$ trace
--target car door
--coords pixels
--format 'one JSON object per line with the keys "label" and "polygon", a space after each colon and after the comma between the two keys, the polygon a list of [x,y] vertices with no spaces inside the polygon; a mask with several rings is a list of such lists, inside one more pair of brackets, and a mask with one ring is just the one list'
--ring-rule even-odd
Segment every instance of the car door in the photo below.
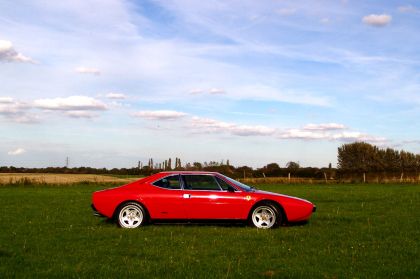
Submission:
{"label": "car door", "polygon": [[235,192],[222,189],[216,179],[214,175],[202,174],[186,174],[180,176],[182,177],[184,205],[188,219],[243,219],[246,206],[246,200],[242,192],[238,191]]}
{"label": "car door", "polygon": [[183,192],[181,187],[180,178],[178,174],[177,174],[164,177],[152,183],[153,189],[153,194],[148,201],[148,209],[152,219],[187,219],[186,210],[185,212],[184,203]]}

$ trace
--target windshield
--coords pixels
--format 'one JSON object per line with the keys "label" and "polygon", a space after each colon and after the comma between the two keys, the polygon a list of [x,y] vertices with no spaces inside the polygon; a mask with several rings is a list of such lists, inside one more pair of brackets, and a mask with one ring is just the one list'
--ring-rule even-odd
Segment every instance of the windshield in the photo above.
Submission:
{"label": "windshield", "polygon": [[251,192],[255,190],[255,188],[244,184],[240,182],[228,177],[223,175],[223,178],[240,188],[240,189],[245,191],[247,192]]}

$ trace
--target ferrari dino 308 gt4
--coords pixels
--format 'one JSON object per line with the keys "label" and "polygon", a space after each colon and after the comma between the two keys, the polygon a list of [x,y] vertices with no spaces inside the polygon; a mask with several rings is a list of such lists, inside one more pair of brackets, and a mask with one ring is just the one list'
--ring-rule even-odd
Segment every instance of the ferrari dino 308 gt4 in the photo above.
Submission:
{"label": "ferrari dino 308 gt4", "polygon": [[286,222],[298,222],[308,220],[316,209],[315,205],[306,200],[285,195],[258,190],[218,173],[210,172],[195,172],[180,171],[176,172],[161,172],[120,187],[93,192],[92,205],[95,215],[115,219],[122,228],[136,228],[149,221],[176,220],[185,220],[189,221],[200,220],[226,220],[247,221],[255,227],[268,229]]}

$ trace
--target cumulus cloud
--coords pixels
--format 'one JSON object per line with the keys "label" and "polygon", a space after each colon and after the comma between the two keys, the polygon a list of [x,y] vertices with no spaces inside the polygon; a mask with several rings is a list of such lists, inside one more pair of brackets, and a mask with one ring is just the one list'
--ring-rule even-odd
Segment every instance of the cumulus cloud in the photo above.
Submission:
{"label": "cumulus cloud", "polygon": [[411,5],[405,5],[407,6],[402,6],[398,7],[398,11],[402,13],[413,13],[415,14],[420,13],[420,9]]}
{"label": "cumulus cloud", "polygon": [[224,94],[226,93],[225,90],[218,88],[212,88],[209,90],[209,94],[214,95],[220,94]]}
{"label": "cumulus cloud", "polygon": [[326,17],[323,18],[319,21],[323,24],[327,24],[330,23],[330,19]]}
{"label": "cumulus cloud", "polygon": [[321,131],[334,130],[341,130],[346,128],[343,124],[333,123],[323,123],[321,124],[308,124],[303,127],[304,130],[317,130]]}
{"label": "cumulus cloud", "polygon": [[192,95],[195,95],[200,94],[204,92],[202,89],[193,89],[188,92]]}
{"label": "cumulus cloud", "polygon": [[255,135],[265,136],[274,134],[275,130],[274,128],[270,128],[265,126],[258,125],[254,126],[246,125],[241,125],[219,121],[213,119],[197,117],[193,117],[191,120],[191,126],[196,133],[229,133],[234,135],[243,136],[257,136]]}
{"label": "cumulus cloud", "polygon": [[[346,130],[347,128],[341,124],[331,123],[329,124],[309,124],[305,126],[301,129],[291,129],[284,131],[280,132],[278,136],[281,139],[289,139],[312,140],[321,140],[340,141],[345,142],[360,141],[364,141],[374,143],[383,143],[387,142],[387,138],[373,136],[359,132]],[[341,131],[337,132],[337,130],[344,130],[346,131]]]}
{"label": "cumulus cloud", "polygon": [[104,110],[108,109],[106,105],[100,101],[90,97],[84,96],[69,96],[71,97],[62,98],[40,99],[34,101],[34,107],[47,110],[72,111],[87,111],[94,110],[92,111]]}
{"label": "cumulus cloud", "polygon": [[383,137],[378,137],[365,134],[359,132],[355,132],[349,131],[348,132],[344,132],[337,134],[332,135],[332,139],[334,140],[338,140],[346,142],[358,141],[362,141],[374,143],[384,143],[388,140],[387,139]]}
{"label": "cumulus cloud", "polygon": [[69,111],[65,112],[65,116],[66,115],[73,118],[92,118],[98,115],[90,111],[83,110],[85,111]]}
{"label": "cumulus cloud", "polygon": [[276,13],[282,16],[286,16],[295,14],[297,10],[296,8],[281,8],[276,11]]}
{"label": "cumulus cloud", "polygon": [[28,105],[22,102],[17,101],[10,97],[0,97],[0,115],[9,116],[14,116],[23,113],[24,109],[28,108]]}
{"label": "cumulus cloud", "polygon": [[328,139],[327,135],[326,134],[321,132],[307,131],[300,129],[290,129],[281,133],[280,132],[279,138],[284,139],[300,139],[307,140],[324,139]]}
{"label": "cumulus cloud", "polygon": [[193,95],[205,94],[207,93],[211,95],[227,94],[226,93],[226,91],[224,89],[220,88],[212,88],[208,90],[196,88],[189,91],[190,94]]}
{"label": "cumulus cloud", "polygon": [[186,113],[182,112],[175,111],[169,110],[157,110],[155,111],[141,111],[133,113],[132,116],[146,119],[151,120],[173,120],[181,118],[187,115]]}
{"label": "cumulus cloud", "polygon": [[101,73],[102,72],[98,69],[97,68],[85,67],[81,66],[83,67],[79,67],[74,70],[78,73],[85,74],[87,74],[100,75]]}
{"label": "cumulus cloud", "polygon": [[23,102],[21,102],[10,97],[0,97],[0,115],[14,122],[21,123],[36,123],[40,121],[40,117],[38,115],[32,114],[28,112],[31,108],[31,106]]}
{"label": "cumulus cloud", "polygon": [[31,63],[35,63],[35,61],[31,58],[22,54],[22,53],[16,51],[14,47],[13,46],[12,42],[4,40],[0,40],[0,62],[16,62]]}
{"label": "cumulus cloud", "polygon": [[8,155],[17,156],[15,155],[20,155],[26,152],[26,150],[22,148],[19,148],[12,150],[7,153]]}
{"label": "cumulus cloud", "polygon": [[121,93],[117,93],[111,92],[109,93],[105,96],[109,99],[119,100],[126,99],[126,95]]}
{"label": "cumulus cloud", "polygon": [[8,104],[13,103],[13,98],[9,97],[0,97],[0,104]]}
{"label": "cumulus cloud", "polygon": [[371,14],[366,16],[365,16],[362,18],[362,22],[368,25],[374,26],[377,27],[382,27],[387,25],[391,22],[392,18],[390,15],[384,14]]}
{"label": "cumulus cloud", "polygon": [[36,63],[31,58],[24,55],[23,54],[16,51],[13,45],[10,41],[4,40],[0,40],[0,62],[15,62],[32,63]]}
{"label": "cumulus cloud", "polygon": [[40,109],[46,111],[60,111],[64,113],[64,115],[74,118],[91,118],[97,116],[94,112],[97,111],[102,111],[108,109],[107,105],[93,98],[85,96],[71,96],[66,98],[62,98],[40,99],[36,100],[31,103],[27,103],[16,100],[10,97],[0,97],[0,115],[14,122],[21,123],[36,123],[40,122],[42,118],[39,114],[35,114],[31,112],[34,109]]}

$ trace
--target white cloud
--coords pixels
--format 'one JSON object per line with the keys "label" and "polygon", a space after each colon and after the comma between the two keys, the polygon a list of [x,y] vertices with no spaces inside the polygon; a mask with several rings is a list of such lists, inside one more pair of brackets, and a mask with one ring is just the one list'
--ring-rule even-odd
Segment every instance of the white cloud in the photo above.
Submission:
{"label": "white cloud", "polygon": [[3,115],[16,115],[23,112],[24,109],[28,108],[28,105],[24,103],[17,101],[12,98],[8,97],[1,97],[0,100],[0,114]]}
{"label": "white cloud", "polygon": [[324,24],[326,24],[330,23],[330,19],[326,17],[323,18],[319,21]]}
{"label": "white cloud", "polygon": [[176,111],[168,110],[157,110],[155,111],[141,111],[133,113],[132,116],[136,117],[143,118],[150,120],[173,120],[181,118],[187,115],[186,113]]}
{"label": "white cloud", "polygon": [[224,94],[226,93],[225,90],[224,90],[220,88],[212,88],[209,90],[209,94],[214,95],[220,94]]}
{"label": "white cloud", "polygon": [[398,7],[398,11],[402,13],[412,13],[417,14],[415,13],[420,13],[420,9],[411,5],[405,5],[407,6],[402,6]]}
{"label": "white cloud", "polygon": [[254,136],[258,135],[263,136],[272,135],[275,131],[275,129],[264,126],[258,125],[254,126],[246,125],[241,125],[219,121],[213,119],[197,117],[192,117],[191,122],[191,126],[195,133],[229,133],[234,135],[243,136]]}
{"label": "white cloud", "polygon": [[189,94],[194,95],[196,95],[200,94],[204,92],[202,89],[191,89],[189,92]]}
{"label": "white cloud", "polygon": [[83,111],[79,111],[75,110],[77,111],[67,111],[65,114],[70,117],[75,118],[94,118],[92,117],[98,116],[90,111],[82,110]]}
{"label": "white cloud", "polygon": [[71,97],[61,98],[43,99],[39,99],[34,101],[34,106],[37,108],[48,110],[74,111],[95,110],[106,110],[107,106],[100,101],[90,97],[84,96],[69,96]]}
{"label": "white cloud", "polygon": [[9,97],[0,97],[0,104],[8,104],[13,103],[13,98]]}
{"label": "white cloud", "polygon": [[75,69],[76,72],[84,74],[88,74],[99,75],[101,74],[101,71],[100,70],[96,68],[86,67],[79,67]]}
{"label": "white cloud", "polygon": [[389,140],[383,137],[378,137],[365,134],[355,131],[344,131],[339,133],[335,133],[328,130],[316,130],[294,129],[290,129],[280,133],[279,136],[280,139],[290,139],[313,140],[327,140],[347,142],[358,141],[364,141],[374,143],[385,143]]}
{"label": "white cloud", "polygon": [[279,138],[284,139],[298,139],[309,140],[324,139],[328,139],[328,135],[322,132],[315,131],[307,131],[300,129],[290,129],[286,131],[281,133],[280,132]]}
{"label": "white cloud", "polygon": [[284,16],[292,15],[296,13],[297,9],[295,8],[281,8],[276,11],[277,14]]}
{"label": "white cloud", "polygon": [[26,152],[26,150],[22,148],[17,148],[17,149],[9,151],[7,154],[10,155],[14,156],[19,155],[20,155]]}
{"label": "white cloud", "polygon": [[117,93],[111,92],[109,93],[105,96],[109,99],[114,99],[119,100],[126,99],[126,95],[121,93]]}
{"label": "white cloud", "polygon": [[31,113],[30,110],[35,109],[40,109],[48,111],[63,111],[67,116],[75,118],[91,118],[96,116],[93,111],[107,110],[107,106],[103,103],[93,98],[84,96],[72,96],[65,98],[42,99],[34,100],[32,105],[14,99],[10,97],[0,97],[0,115],[14,122],[21,123],[38,123],[41,119],[40,115]]}
{"label": "white cloud", "polygon": [[217,128],[215,129],[222,128],[228,128],[233,126],[234,125],[226,122],[224,122],[218,121],[213,119],[197,117],[198,116],[194,116],[192,119],[192,123],[194,127],[199,127],[199,128],[203,127],[208,128]]}
{"label": "white cloud", "polygon": [[320,124],[308,124],[303,127],[304,130],[318,130],[322,131],[333,130],[339,130],[347,128],[344,126],[346,125],[335,123],[324,123]]}
{"label": "white cloud", "polygon": [[194,88],[196,89],[191,89],[189,92],[189,94],[193,95],[197,95],[207,93],[211,95],[227,94],[226,93],[226,91],[224,89],[220,88],[210,88],[208,91],[204,89]]}
{"label": "white cloud", "polygon": [[371,14],[366,16],[365,16],[362,18],[362,22],[368,25],[374,26],[377,27],[382,27],[387,25],[391,22],[392,18],[390,15],[384,14]]}
{"label": "white cloud", "polygon": [[21,53],[17,52],[14,48],[12,43],[10,41],[4,40],[0,40],[0,61],[7,62],[18,62],[35,63],[31,58],[26,56]]}
{"label": "white cloud", "polygon": [[354,132],[348,131],[350,132],[344,132],[337,134],[331,135],[332,139],[347,142],[358,141],[362,141],[374,143],[383,143],[387,142],[387,139],[383,137],[378,137],[365,134],[358,132]]}
{"label": "white cloud", "polygon": [[230,130],[232,134],[242,136],[266,136],[273,135],[276,130],[273,128],[268,127],[259,125],[254,126],[242,125],[238,125],[240,126],[235,126],[231,129]]}
{"label": "white cloud", "polygon": [[0,115],[14,122],[21,123],[36,123],[40,121],[40,117],[34,114],[28,113],[28,110],[31,109],[30,105],[16,100],[10,97],[0,97]]}

